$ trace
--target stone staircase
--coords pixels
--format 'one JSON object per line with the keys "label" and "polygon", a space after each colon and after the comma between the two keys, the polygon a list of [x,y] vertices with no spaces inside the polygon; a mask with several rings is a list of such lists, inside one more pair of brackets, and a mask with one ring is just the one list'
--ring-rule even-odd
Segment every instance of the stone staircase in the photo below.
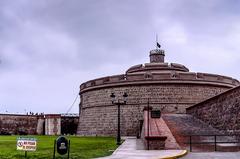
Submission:
{"label": "stone staircase", "polygon": [[[162,117],[165,122],[171,131],[181,148],[188,149],[189,151],[189,144],[190,139],[189,135],[194,135],[190,138],[192,142],[214,142],[214,136],[205,136],[208,135],[224,135],[224,133],[212,127],[198,119],[188,114],[163,114]],[[193,151],[213,151],[216,149],[215,148],[214,144],[196,144],[192,146]],[[239,151],[239,146],[235,144],[217,144],[217,150],[220,151]],[[217,136],[217,141],[227,141],[229,142],[236,141],[236,138],[232,137],[224,136]],[[204,135],[202,136],[197,136],[199,135]]]}

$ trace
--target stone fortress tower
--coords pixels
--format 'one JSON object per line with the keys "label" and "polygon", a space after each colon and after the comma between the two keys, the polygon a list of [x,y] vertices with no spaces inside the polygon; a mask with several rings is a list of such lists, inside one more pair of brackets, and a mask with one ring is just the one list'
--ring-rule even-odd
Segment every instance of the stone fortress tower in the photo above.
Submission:
{"label": "stone fortress tower", "polygon": [[80,114],[77,135],[115,135],[117,128],[117,106],[113,105],[110,98],[111,93],[114,92],[117,96],[122,97],[123,93],[127,91],[128,97],[127,105],[121,106],[121,134],[125,136],[135,136],[140,126],[140,121],[143,120],[143,108],[149,103],[151,107],[156,110],[161,110],[162,113],[185,113],[187,108],[191,106],[221,93],[234,87],[239,85],[239,81],[230,77],[213,74],[189,72],[188,68],[181,64],[171,63],[166,63],[164,60],[165,54],[164,50],[158,49],[150,50],[150,63],[141,64],[130,67],[125,74],[104,77],[88,81],[80,85],[80,96],[81,100],[80,107]]}

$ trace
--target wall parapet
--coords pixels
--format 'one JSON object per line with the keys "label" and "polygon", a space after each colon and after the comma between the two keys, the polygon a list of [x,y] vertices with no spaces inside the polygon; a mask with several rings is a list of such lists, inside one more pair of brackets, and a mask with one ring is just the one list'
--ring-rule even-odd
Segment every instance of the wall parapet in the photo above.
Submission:
{"label": "wall parapet", "polygon": [[202,82],[212,84],[218,84],[231,88],[239,85],[239,81],[233,78],[225,76],[213,74],[205,73],[184,72],[173,71],[170,71],[166,72],[154,72],[142,73],[144,72],[129,74],[123,74],[111,76],[104,77],[88,81],[80,85],[80,90],[83,91],[87,89],[109,85],[113,86],[116,84],[121,84],[123,85],[127,83],[131,83],[132,84],[141,82],[143,83],[150,82],[175,83],[173,82],[179,83],[188,81],[191,83],[193,82],[197,84],[201,84]]}

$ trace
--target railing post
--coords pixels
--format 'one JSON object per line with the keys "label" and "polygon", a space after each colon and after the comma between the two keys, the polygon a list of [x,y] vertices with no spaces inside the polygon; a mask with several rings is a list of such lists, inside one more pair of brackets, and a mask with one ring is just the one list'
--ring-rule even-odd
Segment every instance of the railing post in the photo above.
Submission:
{"label": "railing post", "polygon": [[118,101],[117,107],[118,105],[118,119],[117,132],[117,145],[121,145],[121,136],[120,123],[120,105],[121,105]]}
{"label": "railing post", "polygon": [[56,144],[56,140],[54,140],[54,148],[53,155],[53,159],[55,159],[55,154]]}
{"label": "railing post", "polygon": [[217,151],[217,146],[216,135],[214,135],[214,139],[215,151]]}
{"label": "railing post", "polygon": [[192,138],[190,134],[189,138],[190,137],[189,141],[190,143],[190,152],[192,152]]}
{"label": "railing post", "polygon": [[[148,100],[147,105],[148,103],[147,107],[148,106],[147,110],[148,108],[147,112],[148,114],[147,115],[148,121],[147,119],[148,123],[148,137],[150,136],[150,131],[149,133],[150,129],[150,125],[149,124],[150,124],[149,119],[149,114],[150,108],[149,101],[149,97]],[[149,144],[149,138],[147,141],[147,149],[149,150],[150,149]]]}

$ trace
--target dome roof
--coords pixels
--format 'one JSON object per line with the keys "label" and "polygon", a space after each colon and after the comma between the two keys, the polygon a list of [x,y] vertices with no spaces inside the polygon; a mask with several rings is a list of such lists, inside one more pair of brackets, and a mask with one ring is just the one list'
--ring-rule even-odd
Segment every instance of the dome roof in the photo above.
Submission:
{"label": "dome roof", "polygon": [[165,55],[165,51],[160,49],[153,49],[155,50],[151,50],[149,55],[150,57],[150,63],[136,65],[129,68],[126,72],[126,74],[139,73],[147,73],[158,72],[175,71],[185,72],[189,72],[189,69],[183,65],[175,63],[165,63],[164,60]]}
{"label": "dome roof", "polygon": [[130,67],[126,72],[126,74],[134,73],[138,73],[142,72],[140,73],[149,72],[159,72],[174,71],[185,72],[189,72],[189,69],[183,65],[174,63],[147,63],[143,65],[141,64]]}

